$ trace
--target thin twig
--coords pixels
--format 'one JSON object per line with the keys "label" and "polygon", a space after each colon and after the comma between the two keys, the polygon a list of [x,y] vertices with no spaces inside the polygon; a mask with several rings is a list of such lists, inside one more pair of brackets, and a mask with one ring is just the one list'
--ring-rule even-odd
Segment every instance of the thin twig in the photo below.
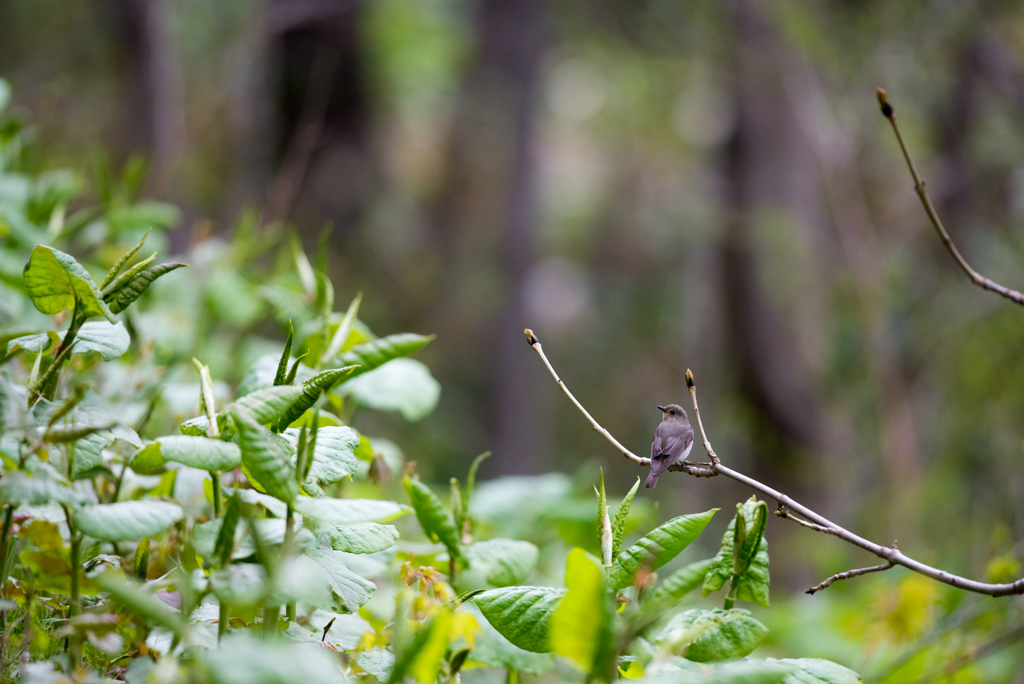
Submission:
{"label": "thin twig", "polygon": [[630,451],[622,445],[588,413],[584,407],[578,402],[559,377],[543,352],[542,345],[530,329],[525,329],[526,338],[531,347],[536,351],[561,389],[590,422],[594,430],[600,434],[628,459],[640,465],[650,466],[650,459],[638,456]]}
{"label": "thin twig", "polygon": [[895,567],[895,563],[889,562],[884,564],[851,570],[836,574],[828,578],[819,584],[806,590],[805,593],[811,595],[826,588],[837,581],[846,579],[870,573],[884,571]]}
{"label": "thin twig", "polygon": [[820,525],[806,521],[791,514],[780,504],[776,511],[776,515],[785,519],[791,520],[807,528],[823,533],[839,536],[837,529]]}
{"label": "thin twig", "polygon": [[882,113],[891,124],[913,180],[915,190],[919,197],[926,213],[944,246],[967,276],[975,285],[998,294],[1024,307],[1024,294],[1001,285],[980,274],[969,265],[956,247],[940,219],[929,197],[923,180],[918,171],[899,128],[893,108],[889,102],[886,91],[879,87],[877,94]]}
{"label": "thin twig", "polygon": [[[764,498],[776,501],[779,506],[793,511],[809,521],[827,529],[821,530],[869,552],[892,564],[901,566],[935,580],[968,591],[993,596],[1024,594],[1024,577],[1011,583],[993,584],[967,579],[928,565],[907,556],[896,548],[879,545],[855,534],[836,524],[784,494],[750,477],[722,465],[714,454],[697,412],[696,391],[692,373],[687,372],[687,380],[705,447],[714,464],[707,468],[684,465],[674,466],[669,470],[678,470],[697,477],[710,477],[722,475],[748,486],[761,494]],[[587,412],[569,391],[559,377],[544,354],[538,339],[532,331],[527,328],[526,337],[529,344],[538,354],[547,367],[559,386],[590,422],[594,430],[603,436],[622,454],[639,465],[650,465],[649,459],[638,457],[623,446]]]}

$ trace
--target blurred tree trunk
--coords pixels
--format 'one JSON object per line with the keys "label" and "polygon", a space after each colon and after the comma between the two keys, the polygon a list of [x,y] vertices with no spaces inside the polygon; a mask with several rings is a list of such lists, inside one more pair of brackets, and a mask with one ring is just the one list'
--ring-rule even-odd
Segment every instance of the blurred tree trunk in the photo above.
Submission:
{"label": "blurred tree trunk", "polygon": [[[477,8],[478,47],[475,61],[463,83],[453,127],[448,177],[434,214],[435,235],[445,273],[439,313],[446,341],[455,351],[449,359],[449,371],[477,393],[472,402],[492,436],[496,454],[494,467],[503,472],[537,472],[543,465],[538,462],[544,440],[541,413],[533,396],[536,360],[531,358],[522,333],[525,321],[523,290],[533,260],[536,217],[536,163],[533,152],[535,119],[542,53],[545,43],[541,0],[481,0]],[[480,302],[481,292],[490,301]]]}
{"label": "blurred tree trunk", "polygon": [[731,213],[725,235],[723,270],[728,338],[735,345],[724,359],[750,403],[753,414],[749,439],[756,474],[768,475],[784,487],[796,482],[809,454],[821,454],[826,446],[820,409],[815,399],[823,332],[818,297],[822,284],[818,270],[825,268],[815,228],[821,223],[817,180],[806,145],[785,100],[778,67],[773,58],[779,48],[773,27],[761,16],[759,4],[745,0],[732,2],[736,126],[727,153],[727,183],[726,206]]}

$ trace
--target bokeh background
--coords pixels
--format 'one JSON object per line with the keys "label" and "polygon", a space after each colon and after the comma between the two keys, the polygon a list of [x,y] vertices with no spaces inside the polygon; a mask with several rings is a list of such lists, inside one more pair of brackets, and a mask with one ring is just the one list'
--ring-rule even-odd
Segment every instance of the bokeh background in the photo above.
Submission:
{"label": "bokeh background", "polygon": [[[443,387],[437,411],[419,422],[389,424],[427,479],[444,482],[489,448],[482,476],[605,469],[611,491],[621,497],[640,472],[604,443],[565,399],[523,339],[522,328],[533,327],[562,378],[599,421],[635,452],[646,452],[663,402],[687,403],[685,369],[696,374],[706,428],[723,460],[882,543],[895,538],[906,552],[973,577],[1017,571],[1024,544],[1024,311],[969,284],[931,231],[888,125],[878,112],[874,88],[887,88],[933,198],[961,250],[977,269],[1010,287],[1024,287],[1024,4],[987,1],[776,0],[703,3],[686,0],[12,0],[0,4],[0,74],[13,84],[12,110],[32,122],[34,164],[79,169],[92,194],[101,193],[103,170],[149,161],[141,196],[179,207],[166,238],[171,253],[186,253],[239,229],[293,228],[312,254],[325,237],[337,298],[343,308],[359,290],[367,294],[359,315],[373,330],[438,334],[421,355]],[[261,349],[239,348],[243,330],[279,345],[285,333],[245,273],[222,282],[222,297],[204,300],[215,339],[200,341],[215,375],[235,383]],[[860,552],[772,519],[773,581],[799,590],[835,571],[872,562]],[[673,475],[652,492],[665,515],[726,506],[749,495],[734,483]]]}

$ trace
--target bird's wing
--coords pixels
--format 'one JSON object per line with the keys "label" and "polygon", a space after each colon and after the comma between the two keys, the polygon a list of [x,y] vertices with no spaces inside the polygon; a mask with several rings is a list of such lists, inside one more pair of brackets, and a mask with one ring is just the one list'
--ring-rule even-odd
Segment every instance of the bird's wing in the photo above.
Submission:
{"label": "bird's wing", "polygon": [[692,440],[692,428],[679,423],[666,421],[661,423],[657,428],[652,446],[652,459],[663,455],[669,457],[669,462],[674,461],[685,449]]}

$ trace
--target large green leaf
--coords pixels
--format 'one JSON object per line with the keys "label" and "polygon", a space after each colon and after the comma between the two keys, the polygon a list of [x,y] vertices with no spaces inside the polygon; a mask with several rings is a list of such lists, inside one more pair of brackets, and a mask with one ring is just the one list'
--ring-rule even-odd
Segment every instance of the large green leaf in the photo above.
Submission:
{"label": "large green leaf", "polygon": [[117,503],[93,505],[76,510],[74,514],[74,521],[79,531],[98,540],[114,542],[139,540],[144,537],[154,536],[184,518],[184,512],[180,506],[174,503],[158,501],[131,501]]}
{"label": "large green leaf", "polygon": [[56,314],[67,308],[74,308],[77,300],[79,313],[88,316],[103,316],[113,323],[117,322],[112,311],[103,300],[99,290],[89,273],[70,255],[45,245],[38,245],[32,252],[24,270],[24,285],[35,307],[44,314]]}
{"label": "large green leaf", "polygon": [[291,455],[282,449],[276,437],[254,419],[245,409],[236,406],[230,409],[230,416],[239,435],[243,467],[256,478],[267,493],[285,502],[293,502],[300,492],[294,469],[289,462]]}
{"label": "large green leaf", "polygon": [[446,547],[453,558],[461,558],[460,536],[456,528],[452,514],[443,504],[440,499],[427,485],[417,480],[406,477],[404,482],[418,520],[427,536],[433,540],[438,540]]}
{"label": "large green leaf", "polygon": [[229,471],[241,465],[241,451],[236,444],[204,437],[183,435],[172,435],[159,438],[139,451],[131,462],[131,467],[138,472],[143,473],[152,472],[167,462],[176,462],[191,467],[209,471]]}
{"label": "large green leaf", "polygon": [[[347,477],[351,478],[358,468],[358,460],[354,453],[360,442],[358,433],[350,427],[321,427],[317,431],[312,464],[310,465],[309,474],[322,484],[333,484]],[[300,429],[291,428],[282,433],[293,446],[297,446]]]}
{"label": "large green leaf", "polygon": [[517,647],[500,634],[486,621],[481,621],[480,631],[475,638],[475,643],[469,657],[469,661],[488,666],[522,671],[537,675],[541,674],[551,669],[555,664],[555,658],[553,654],[531,652]]}
{"label": "large green leaf", "polygon": [[386,525],[370,522],[342,525],[337,525],[326,523],[314,523],[313,530],[322,544],[338,551],[357,554],[375,553],[392,547],[399,536],[397,529],[391,525]]}
{"label": "large green leaf", "polygon": [[75,480],[91,478],[94,470],[102,465],[103,461],[102,451],[112,445],[116,438],[112,431],[106,430],[99,430],[80,439],[75,443],[72,467],[72,478]]}
{"label": "large green leaf", "polygon": [[674,616],[655,640],[661,645],[672,652],[696,662],[709,662],[744,657],[760,644],[768,633],[768,629],[751,616],[750,612],[742,609],[716,610],[692,609]]}
{"label": "large green leaf", "polygon": [[549,636],[550,619],[559,603],[566,594],[568,590],[548,587],[516,586],[485,591],[475,597],[475,602],[486,619],[501,635],[518,648],[537,653],[551,652]]}
{"label": "large green leaf", "polygon": [[323,610],[341,613],[354,613],[370,599],[375,588],[373,583],[354,573],[345,566],[343,553],[327,549],[310,549],[306,553],[291,560],[283,567],[278,580],[278,589],[284,596],[306,602]]}
{"label": "large green leaf", "polygon": [[611,635],[610,626],[612,614],[609,598],[604,586],[601,566],[589,558],[583,549],[575,548],[569,553],[566,566],[566,581],[568,592],[555,610],[550,622],[550,638],[552,649],[557,653],[573,660],[585,671],[604,670],[601,666],[604,659],[611,656],[609,643]]}
{"label": "large green leaf", "polygon": [[294,502],[295,511],[322,522],[338,525],[368,522],[387,522],[410,511],[409,507],[396,502],[368,499],[345,499],[301,497]]}
{"label": "large green leaf", "polygon": [[794,669],[783,679],[783,684],[862,684],[863,681],[856,672],[838,664],[827,660],[812,658],[788,659],[780,659],[766,658],[764,663],[787,666]]}
{"label": "large green leaf", "polygon": [[337,368],[323,371],[304,381],[301,387],[302,392],[280,419],[279,429],[283,429],[289,426],[316,403],[322,392],[328,391],[343,378],[352,373],[355,368],[353,365],[342,368]]}
{"label": "large green leaf", "polygon": [[399,333],[358,345],[338,355],[336,359],[332,361],[333,365],[341,366],[358,365],[349,376],[349,381],[358,376],[371,371],[394,359],[410,355],[424,346],[434,339],[434,335],[426,336],[409,333]]}
{"label": "large green leaf", "polygon": [[21,471],[13,471],[5,474],[0,480],[0,503],[14,506],[25,505],[45,505],[52,502],[70,504],[81,503],[83,498],[79,492],[69,486],[62,480],[43,472],[32,474]]}
{"label": "large green leaf", "polygon": [[473,543],[463,548],[471,569],[481,571],[484,575],[488,584],[497,587],[516,585],[525,581],[536,565],[539,553],[537,547],[528,542],[501,538]]}
{"label": "large green leaf", "polygon": [[609,570],[607,576],[608,586],[614,591],[632,584],[638,570],[645,567],[649,570],[656,570],[674,558],[694,540],[699,536],[718,509],[716,508],[703,513],[681,516],[668,521],[642,538],[633,546],[621,552]]}
{"label": "large green leaf", "polygon": [[144,293],[153,282],[160,277],[172,271],[187,266],[183,263],[171,262],[150,267],[138,273],[129,282],[112,293],[108,294],[105,299],[113,313],[119,313],[124,310]]}
{"label": "large green leaf", "polygon": [[425,417],[436,407],[441,391],[440,384],[434,379],[425,365],[415,359],[397,358],[374,370],[365,373],[345,383],[340,389],[341,394],[354,400],[357,404],[378,410],[400,412],[406,420],[417,421]]}
{"label": "large green leaf", "polygon": [[[756,603],[765,607],[769,607],[769,568],[768,545],[763,533],[764,527],[764,516],[760,510],[766,505],[752,497],[738,508],[736,517],[731,521],[723,538],[720,550],[707,574],[702,591],[703,596],[707,596],[731,582],[736,568],[736,560],[734,550],[737,533],[737,520],[741,518],[747,523],[747,532],[742,536],[745,551],[741,556],[741,564],[746,564],[746,569],[737,578],[737,596],[739,600]],[[752,554],[754,540],[759,540],[756,553]]]}

